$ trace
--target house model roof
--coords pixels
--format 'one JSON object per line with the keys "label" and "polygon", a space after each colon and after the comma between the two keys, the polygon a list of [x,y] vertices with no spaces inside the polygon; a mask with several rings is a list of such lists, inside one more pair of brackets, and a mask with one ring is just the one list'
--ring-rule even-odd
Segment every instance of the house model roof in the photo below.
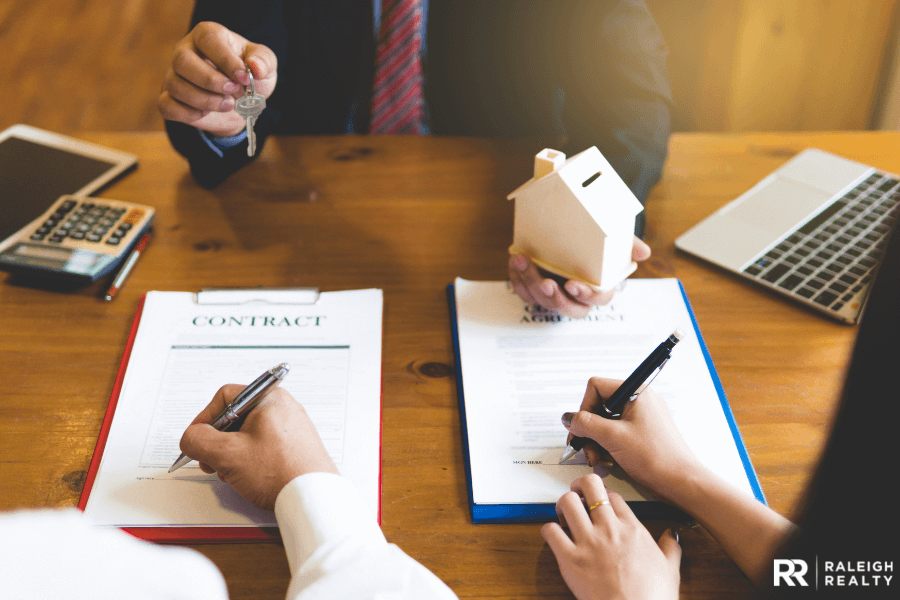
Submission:
{"label": "house model roof", "polygon": [[530,179],[507,196],[509,200],[525,194],[541,194],[550,197],[566,191],[579,201],[601,229],[606,229],[607,224],[621,223],[623,219],[632,219],[644,208],[631,191],[595,146],[565,160],[565,154],[547,148],[536,156],[535,177]]}

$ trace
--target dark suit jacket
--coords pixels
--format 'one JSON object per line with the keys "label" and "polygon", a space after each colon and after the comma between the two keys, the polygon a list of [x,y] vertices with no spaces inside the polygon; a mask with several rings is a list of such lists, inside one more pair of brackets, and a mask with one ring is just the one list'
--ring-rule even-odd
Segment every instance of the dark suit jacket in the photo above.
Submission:
{"label": "dark suit jacket", "polygon": [[[595,144],[643,202],[660,175],[670,130],[670,90],[665,61],[667,51],[655,22],[640,0],[429,0],[426,42],[426,95],[433,135],[522,136],[536,137],[535,153],[546,145],[573,154]],[[351,114],[353,103],[370,93],[374,57],[372,3],[361,0],[275,0],[247,2],[197,0],[191,26],[203,20],[216,21],[251,40],[269,46],[279,58],[279,80],[256,126],[259,151],[270,134],[337,134],[346,132],[349,119],[365,132],[368,116],[366,108]],[[213,187],[249,161],[244,143],[225,151],[223,158],[212,152],[193,127],[167,122],[167,130],[176,149],[189,159],[194,177],[205,187]]]}

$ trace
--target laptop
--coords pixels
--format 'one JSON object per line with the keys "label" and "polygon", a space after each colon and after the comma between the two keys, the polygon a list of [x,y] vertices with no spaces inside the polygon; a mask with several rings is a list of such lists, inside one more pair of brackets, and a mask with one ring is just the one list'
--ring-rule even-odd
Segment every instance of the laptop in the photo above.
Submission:
{"label": "laptop", "polygon": [[900,177],[817,149],[806,149],[744,193],[675,240],[676,247],[846,323],[856,323],[864,306],[875,271],[900,207]]}

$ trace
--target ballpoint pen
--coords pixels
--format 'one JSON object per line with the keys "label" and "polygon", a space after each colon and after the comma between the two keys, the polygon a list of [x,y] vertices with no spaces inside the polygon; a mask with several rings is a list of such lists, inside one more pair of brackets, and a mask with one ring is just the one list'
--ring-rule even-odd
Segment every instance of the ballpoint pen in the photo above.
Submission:
{"label": "ballpoint pen", "polygon": [[105,301],[111,301],[115,296],[123,284],[125,280],[130,273],[150,239],[150,233],[148,230],[140,239],[128,257],[125,264],[116,276],[105,296]]}
{"label": "ballpoint pen", "polygon": [[[653,350],[650,354],[637,368],[595,412],[604,418],[615,419],[620,417],[622,412],[617,409],[626,401],[633,401],[646,389],[662,369],[671,356],[672,349],[685,335],[680,329],[676,329],[670,336]],[[567,461],[579,451],[587,443],[587,438],[574,437],[564,451],[560,459],[560,463]]]}
{"label": "ballpoint pen", "polygon": [[[289,372],[289,364],[282,363],[265,372],[238,394],[219,416],[209,424],[219,431],[238,430],[246,417],[259,403]],[[171,473],[192,461],[191,460],[183,452],[167,472]]]}

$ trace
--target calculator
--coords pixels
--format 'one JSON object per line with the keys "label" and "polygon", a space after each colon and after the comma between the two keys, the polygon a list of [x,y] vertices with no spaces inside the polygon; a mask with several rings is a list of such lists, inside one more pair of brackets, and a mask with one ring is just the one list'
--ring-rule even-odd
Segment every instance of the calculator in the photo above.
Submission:
{"label": "calculator", "polygon": [[46,212],[3,243],[4,248],[0,253],[0,268],[14,272],[36,272],[89,283],[109,273],[122,261],[128,251],[151,225],[155,212],[152,207],[103,198],[68,195],[59,198]]}
{"label": "calculator", "polygon": [[0,270],[47,275],[87,284],[111,271],[126,258],[135,241],[153,220],[153,208],[132,203],[91,197],[102,187],[137,165],[136,155],[19,123],[0,132]]}

